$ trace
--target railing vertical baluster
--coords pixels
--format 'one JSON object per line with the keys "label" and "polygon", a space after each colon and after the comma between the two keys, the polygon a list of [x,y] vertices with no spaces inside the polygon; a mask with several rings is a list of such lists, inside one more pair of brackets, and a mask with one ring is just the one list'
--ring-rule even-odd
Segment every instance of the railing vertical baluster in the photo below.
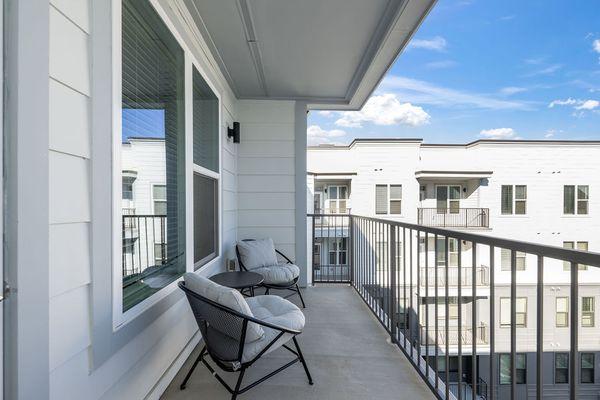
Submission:
{"label": "railing vertical baluster", "polygon": [[425,232],[425,242],[424,246],[425,262],[425,297],[424,301],[425,307],[425,355],[426,375],[429,379],[429,309],[428,305],[429,297],[429,280],[428,269],[429,271],[428,262],[428,232]]}
{"label": "railing vertical baluster", "polygon": [[511,400],[516,400],[516,348],[517,344],[516,339],[516,272],[516,251],[511,249],[511,327],[510,325],[511,333],[511,358],[510,356],[511,364]]}
{"label": "railing vertical baluster", "polygon": [[406,281],[407,277],[406,272],[406,228],[402,228],[403,235],[401,248],[402,250],[403,272],[403,305],[402,303],[403,311],[403,345],[406,350],[407,341],[406,337],[407,331],[408,320],[406,292]]}
{"label": "railing vertical baluster", "polygon": [[449,269],[449,241],[447,235],[444,240],[445,245],[444,248],[445,253],[444,257],[445,275],[445,340],[445,399],[449,399],[449,387],[450,383],[449,378],[449,314],[449,275],[448,277]]}
{"label": "railing vertical baluster", "polygon": [[[316,242],[317,242],[315,225],[316,223],[316,218],[314,215],[311,219],[312,231],[312,245],[311,249],[312,259],[312,282],[314,286],[316,278],[315,261],[315,257],[314,253],[316,246]],[[321,258],[321,253],[320,255],[321,250],[319,248],[319,262]]]}
{"label": "railing vertical baluster", "polygon": [[543,375],[542,371],[543,361],[543,311],[544,297],[543,292],[544,288],[543,263],[543,255],[537,255],[537,309],[536,313],[537,319],[537,330],[536,347],[537,351],[536,356],[536,400],[542,400],[543,396]]}
{"label": "railing vertical baluster", "polygon": [[396,295],[396,268],[397,270],[396,261],[396,230],[395,226],[388,225],[389,232],[390,246],[390,282],[390,307],[389,316],[391,324],[392,339],[392,343],[396,343],[397,339],[396,322],[396,307],[395,303]]}
{"label": "railing vertical baluster", "polygon": [[571,295],[570,308],[571,317],[570,319],[571,329],[570,352],[569,363],[570,361],[570,377],[569,381],[570,387],[570,400],[577,400],[578,368],[579,370],[578,355],[578,327],[579,323],[578,312],[578,274],[579,266],[577,263],[571,262],[570,266],[571,270],[571,274],[570,297]]}
{"label": "railing vertical baluster", "polygon": [[477,364],[477,290],[476,272],[477,258],[477,243],[472,241],[472,313],[472,398],[476,400],[477,378],[478,373]]}
{"label": "railing vertical baluster", "polygon": [[354,267],[355,261],[354,256],[354,237],[355,237],[353,216],[348,215],[348,228],[347,228],[349,235],[349,239],[350,253],[351,258],[349,260],[349,269],[348,274],[351,284],[354,284],[355,277],[354,274]]}
{"label": "railing vertical baluster", "polygon": [[[410,243],[409,252],[410,281],[410,285],[409,289],[410,293],[410,311],[408,315],[408,330],[410,337],[411,360],[414,356],[414,335],[413,337],[414,324],[410,323],[412,317],[412,313],[414,312],[413,296],[414,298],[413,279],[413,231],[411,228],[409,231],[409,239]],[[417,278],[418,280],[418,273]],[[418,289],[418,283],[417,286]]]}
{"label": "railing vertical baluster", "polygon": [[494,246],[490,246],[490,312],[489,310],[490,318],[490,386],[489,400],[494,400],[495,396],[495,371],[496,367],[495,360],[495,286],[495,265]]}
{"label": "railing vertical baluster", "polygon": [[[126,251],[122,250],[122,272],[123,276],[124,276],[128,275],[126,265]],[[127,243],[125,239],[126,239],[126,233],[125,229],[126,223],[126,217],[122,215],[122,242]]]}
{"label": "railing vertical baluster", "polygon": [[435,306],[434,313],[435,322],[434,320],[435,338],[435,351],[434,349],[435,358],[434,362],[435,368],[435,387],[437,392],[439,384],[438,382],[439,378],[439,362],[438,364],[439,351],[438,349],[439,345],[438,330],[439,332],[438,313],[438,300],[439,296],[438,289],[438,259],[439,255],[438,240],[438,236],[436,233],[434,236],[434,308]]}
{"label": "railing vertical baluster", "polygon": [[458,367],[457,365],[458,373],[458,400],[462,400],[462,382],[463,378],[462,367],[462,241],[458,240],[457,246],[458,256],[458,269],[457,267],[458,279],[457,304],[458,310]]}
{"label": "railing vertical baluster", "polygon": [[142,251],[141,250],[141,245],[140,226],[140,217],[138,217],[136,222],[138,229],[138,241],[137,239],[138,245],[138,257],[140,272],[141,273],[142,266],[141,255]]}
{"label": "railing vertical baluster", "polygon": [[421,363],[421,353],[422,341],[420,315],[421,308],[420,289],[420,251],[421,253],[420,244],[420,231],[416,230],[417,235],[416,240],[417,251],[416,260],[417,260],[416,287],[417,292],[416,299],[417,304],[416,309],[416,329],[417,341],[418,345],[417,347],[418,365],[420,369]]}

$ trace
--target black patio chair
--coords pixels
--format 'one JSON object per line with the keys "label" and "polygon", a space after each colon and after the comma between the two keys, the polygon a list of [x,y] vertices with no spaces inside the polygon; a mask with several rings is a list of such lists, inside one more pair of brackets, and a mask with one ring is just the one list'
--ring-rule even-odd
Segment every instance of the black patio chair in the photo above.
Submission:
{"label": "black patio chair", "polygon": [[[301,331],[270,323],[257,318],[245,315],[202,296],[186,287],[185,282],[181,281],[178,285],[185,293],[197,322],[204,341],[204,345],[200,353],[180,386],[181,391],[185,389],[189,378],[200,361],[204,364],[209,371],[228,392],[232,394],[231,400],[235,400],[238,396],[298,362],[302,363],[310,385],[313,381],[298,343],[296,337]],[[246,370],[265,354],[282,346],[294,355],[294,359],[259,379],[242,387],[242,381]],[[260,325],[265,331],[264,342],[259,344],[249,356],[246,350],[250,346],[256,346],[256,342],[246,343],[246,335],[249,322]],[[230,387],[205,359],[207,354],[218,367],[227,372],[240,372],[234,389]],[[294,342],[295,350],[286,344],[290,339]]]}
{"label": "black patio chair", "polygon": [[[264,282],[260,285],[266,288],[265,294],[269,294],[271,290],[285,290],[294,292],[284,297],[286,299],[296,294],[299,296],[303,308],[306,308],[298,283],[299,275],[291,280],[283,282],[276,282],[270,281],[268,276],[264,275]],[[238,246],[236,244],[236,254],[241,271],[250,271],[261,273],[267,268],[276,268],[282,265],[282,263],[269,267],[254,269],[250,269],[245,266],[242,260]],[[284,264],[295,265],[288,257],[279,250],[275,249],[276,254]],[[256,239],[245,239],[241,241],[253,241]]]}

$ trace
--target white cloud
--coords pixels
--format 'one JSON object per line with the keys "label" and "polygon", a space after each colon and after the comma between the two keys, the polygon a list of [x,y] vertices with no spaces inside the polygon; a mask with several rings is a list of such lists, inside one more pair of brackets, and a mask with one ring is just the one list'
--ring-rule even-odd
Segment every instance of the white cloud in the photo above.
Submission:
{"label": "white cloud", "polygon": [[509,86],[510,87],[505,87],[501,89],[500,88],[500,93],[504,95],[511,95],[527,91],[527,89],[523,87],[519,87]]}
{"label": "white cloud", "polygon": [[597,39],[593,41],[592,45],[595,52],[600,53],[600,39]]}
{"label": "white cloud", "polygon": [[516,139],[516,132],[511,128],[493,128],[495,129],[482,130],[480,133],[481,136],[491,139]]}
{"label": "white cloud", "polygon": [[548,107],[551,108],[558,105],[562,106],[563,105],[572,105],[577,104],[577,100],[570,98],[569,98],[565,100],[555,100],[550,103]]}
{"label": "white cloud", "polygon": [[[551,102],[548,106],[550,108],[557,106],[573,106],[574,109],[580,111],[589,111],[597,109],[595,108],[600,108],[600,101],[592,99],[582,100],[578,99],[569,98],[565,100],[555,100]],[[575,115],[580,117],[584,115],[580,113],[576,113]]]}
{"label": "white cloud", "polygon": [[523,75],[523,77],[532,77],[542,75],[552,75],[559,70],[562,69],[563,65],[559,64],[552,64],[541,69],[533,71],[527,74]]}
{"label": "white cloud", "polygon": [[432,105],[453,108],[460,107],[465,108],[492,109],[496,110],[501,109],[508,109],[531,110],[533,103],[529,102],[498,98],[498,95],[494,95],[475,93],[437,86],[428,82],[397,76],[388,76],[382,83],[380,89],[387,91],[392,91],[399,97],[412,103]]}
{"label": "white cloud", "polygon": [[338,144],[337,142],[330,140],[333,138],[337,138],[345,136],[346,132],[338,129],[326,130],[317,125],[312,125],[307,128],[308,145],[329,144]]}
{"label": "white cloud", "polygon": [[442,69],[454,67],[458,63],[452,60],[444,60],[442,61],[438,61],[430,62],[425,64],[425,67],[429,69]]}
{"label": "white cloud", "polygon": [[600,106],[600,101],[594,100],[585,100],[584,102],[574,108],[577,110],[592,110]]}
{"label": "white cloud", "polygon": [[407,103],[401,103],[398,99],[395,94],[389,93],[372,96],[360,111],[348,111],[340,112],[340,118],[334,123],[339,126],[356,128],[361,127],[363,123],[369,122],[378,125],[392,125],[401,124],[415,126],[419,126],[429,123],[430,118],[429,114],[420,107]]}
{"label": "white cloud", "polygon": [[333,111],[327,110],[322,110],[317,112],[319,113],[317,114],[324,116],[331,116],[333,113]]}
{"label": "white cloud", "polygon": [[445,39],[441,36],[437,36],[430,39],[414,39],[409,42],[408,48],[414,48],[430,50],[435,51],[443,51],[446,49],[447,43]]}

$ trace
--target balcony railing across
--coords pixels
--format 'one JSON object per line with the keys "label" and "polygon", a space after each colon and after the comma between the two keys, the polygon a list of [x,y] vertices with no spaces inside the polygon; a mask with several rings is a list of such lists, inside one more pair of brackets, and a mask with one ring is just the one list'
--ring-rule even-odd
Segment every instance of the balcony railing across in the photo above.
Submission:
{"label": "balcony railing across", "polygon": [[[600,254],[489,236],[466,231],[458,231],[348,214],[328,229],[320,228],[314,221],[327,215],[309,213],[309,225],[312,229],[313,261],[313,282],[337,282],[351,284],[387,331],[391,339],[404,353],[438,399],[517,399],[517,352],[534,353],[536,379],[528,379],[528,393],[535,386],[535,399],[542,400],[550,382],[544,382],[544,377],[553,374],[543,362],[545,353],[560,351],[544,342],[544,319],[555,319],[554,310],[544,310],[544,289],[554,287],[557,274],[562,274],[564,288],[560,295],[569,298],[567,303],[569,338],[559,350],[568,354],[568,384],[551,387],[554,395],[575,400],[583,390],[580,386],[580,276],[600,267]],[[535,262],[527,276],[527,290],[535,294],[533,304],[525,305],[526,310],[535,311],[525,322],[523,316],[523,288],[518,284],[525,275],[517,273],[517,253],[521,258],[523,253]],[[502,374],[511,383],[499,385],[499,354],[508,354],[509,367],[503,366]],[[323,274],[314,274],[332,263],[340,272],[323,279]],[[510,271],[496,267],[505,257],[507,249],[510,258]],[[449,265],[455,259],[449,257],[449,249],[456,255],[456,267]],[[580,271],[577,264],[588,265],[588,271]],[[568,271],[563,268],[563,264],[570,265]],[[454,362],[450,371],[450,356]]]}
{"label": "balcony railing across", "polygon": [[489,208],[418,208],[418,224],[426,226],[452,228],[489,228]]}
{"label": "balcony railing across", "polygon": [[149,268],[166,264],[167,260],[167,244],[166,223],[167,217],[163,215],[134,215],[124,210],[122,218],[122,236],[123,240],[122,263],[122,267],[124,282],[124,286],[131,282],[135,282],[142,273]]}

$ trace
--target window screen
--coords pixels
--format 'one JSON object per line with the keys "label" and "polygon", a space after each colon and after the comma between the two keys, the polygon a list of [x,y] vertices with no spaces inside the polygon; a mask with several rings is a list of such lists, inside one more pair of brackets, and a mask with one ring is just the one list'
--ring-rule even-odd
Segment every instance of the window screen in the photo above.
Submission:
{"label": "window screen", "polygon": [[402,185],[390,185],[390,214],[401,214],[402,192]]}
{"label": "window screen", "polygon": [[195,173],[194,179],[194,262],[196,267],[199,267],[216,256],[218,243],[218,213],[217,209],[218,199],[218,184],[217,180]]}
{"label": "window screen", "polygon": [[501,191],[501,214],[513,214],[513,187],[510,185],[503,185]]}
{"label": "window screen", "polygon": [[567,185],[565,186],[564,187],[564,214],[574,214],[575,212],[575,186]]}
{"label": "window screen", "polygon": [[[127,152],[122,152],[122,165],[114,166],[120,170],[134,162],[139,176],[151,175],[160,185],[137,196],[134,205],[136,209],[146,209],[150,215],[134,227],[130,224],[119,228],[124,238],[134,243],[131,257],[123,256],[123,311],[126,311],[174,281],[185,272],[185,147],[184,72],[184,52],[149,2],[144,1],[122,0],[122,141],[130,147]],[[158,251],[154,243],[165,244]],[[152,200],[154,209],[149,211]],[[156,251],[162,254],[152,254]]]}
{"label": "window screen", "polygon": [[193,67],[193,156],[194,164],[204,167],[215,172],[219,172],[219,104],[218,99],[209,86],[197,70]]}

